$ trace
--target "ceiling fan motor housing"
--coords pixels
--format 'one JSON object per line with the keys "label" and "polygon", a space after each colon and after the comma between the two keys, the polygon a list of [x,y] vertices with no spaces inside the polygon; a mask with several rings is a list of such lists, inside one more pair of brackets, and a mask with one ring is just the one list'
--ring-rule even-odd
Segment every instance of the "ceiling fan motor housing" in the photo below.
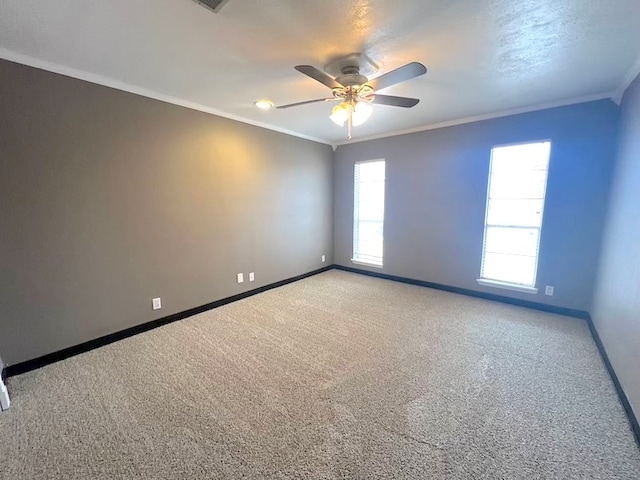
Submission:
{"label": "ceiling fan motor housing", "polygon": [[360,74],[356,68],[354,73],[349,73],[343,72],[343,75],[337,77],[336,81],[345,86],[349,86],[362,85],[368,81],[367,77]]}
{"label": "ceiling fan motor housing", "polygon": [[353,53],[351,54],[334,58],[328,63],[324,67],[325,72],[334,77],[338,77],[349,73],[359,73],[366,76],[370,76],[374,74],[378,71],[378,67],[368,56],[363,53]]}

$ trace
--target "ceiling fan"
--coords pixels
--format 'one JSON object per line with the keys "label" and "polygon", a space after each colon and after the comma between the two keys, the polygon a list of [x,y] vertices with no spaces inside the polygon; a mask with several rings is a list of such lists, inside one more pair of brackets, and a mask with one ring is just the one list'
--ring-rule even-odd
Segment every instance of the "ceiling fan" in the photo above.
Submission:
{"label": "ceiling fan", "polygon": [[[425,74],[427,70],[425,66],[417,62],[413,62],[381,75],[371,80],[360,73],[360,67],[357,61],[348,60],[339,67],[339,75],[334,78],[326,73],[310,65],[297,65],[295,69],[330,88],[333,93],[332,97],[304,101],[279,106],[275,108],[283,109],[320,102],[343,101],[332,109],[331,121],[343,127],[346,121],[348,128],[348,137],[350,140],[352,127],[360,125],[368,119],[372,112],[371,104],[376,104],[407,108],[411,108],[418,103],[420,99],[379,94],[376,92],[391,86]],[[353,59],[354,55],[344,58]]]}

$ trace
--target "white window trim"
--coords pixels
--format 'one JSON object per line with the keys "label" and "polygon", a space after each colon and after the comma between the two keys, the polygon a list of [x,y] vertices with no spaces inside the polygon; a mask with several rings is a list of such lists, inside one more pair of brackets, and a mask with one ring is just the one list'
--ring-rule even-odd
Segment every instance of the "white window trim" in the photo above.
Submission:
{"label": "white window trim", "polygon": [[353,258],[352,257],[351,262],[355,264],[373,267],[379,268],[383,268],[383,264],[381,263],[367,262],[359,259]]}
{"label": "white window trim", "polygon": [[533,294],[537,294],[539,290],[535,287],[528,286],[515,284],[493,280],[481,278],[477,279],[478,284],[485,286],[526,293]]}

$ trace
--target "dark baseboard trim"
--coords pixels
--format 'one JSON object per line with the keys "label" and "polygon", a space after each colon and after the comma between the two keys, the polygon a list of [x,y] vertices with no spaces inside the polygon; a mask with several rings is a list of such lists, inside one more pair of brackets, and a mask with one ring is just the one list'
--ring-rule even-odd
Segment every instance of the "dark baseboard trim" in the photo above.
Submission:
{"label": "dark baseboard trim", "polygon": [[555,306],[493,294],[430,282],[376,272],[369,271],[351,267],[339,265],[335,265],[336,269],[352,272],[393,281],[456,293],[474,297],[528,308],[583,319],[589,319],[589,313],[584,311]]}
{"label": "dark baseboard trim", "polygon": [[586,320],[592,336],[616,390],[620,401],[627,415],[636,442],[640,448],[640,424],[614,370],[598,333],[588,312],[543,304],[462,288],[375,272],[339,265],[331,265],[298,276],[283,280],[245,292],[142,324],[27,361],[4,367],[0,374],[3,382],[10,377],[22,374],[71,357],[115,342],[177,321],[293,282],[333,269],[341,270],[413,285],[436,289],[494,301],[578,318]]}
{"label": "dark baseboard trim", "polygon": [[115,342],[189,317],[278,287],[324,272],[333,268],[333,264],[326,267],[264,286],[210,303],[148,322],[70,347],[33,359],[5,367],[3,371],[3,378],[19,375],[91,350],[110,344]]}
{"label": "dark baseboard trim", "polygon": [[334,265],[336,269],[347,271],[403,283],[437,289],[485,299],[568,316],[586,320],[589,329],[608,373],[613,383],[628,420],[637,444],[640,448],[640,425],[631,405],[624,391],[612,365],[590,315],[589,312],[553,306],[497,295],[424,281],[406,278],[339,265]]}
{"label": "dark baseboard trim", "polygon": [[609,359],[605,347],[601,340],[590,315],[589,314],[587,321],[591,334],[606,368],[617,392],[621,404],[627,416],[638,447],[640,447],[640,425],[634,411]]}

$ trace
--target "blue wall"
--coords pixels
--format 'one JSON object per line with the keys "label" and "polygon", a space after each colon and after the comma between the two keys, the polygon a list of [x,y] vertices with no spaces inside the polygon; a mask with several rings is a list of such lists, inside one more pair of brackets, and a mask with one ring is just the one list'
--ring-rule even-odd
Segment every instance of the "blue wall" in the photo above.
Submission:
{"label": "blue wall", "polygon": [[597,289],[592,312],[593,320],[613,366],[637,417],[640,416],[640,78],[638,76],[623,98],[619,148],[612,185],[610,209],[608,214]]}
{"label": "blue wall", "polygon": [[[497,294],[573,309],[590,310],[617,138],[620,109],[611,101],[603,100],[417,133],[339,146],[334,157],[334,254],[336,264],[351,266],[353,190],[353,165],[356,161],[382,158],[386,159],[385,254],[383,273]],[[482,250],[486,195],[491,148],[495,145],[540,140],[551,139],[552,145],[537,281],[540,292],[535,295],[478,286]],[[555,285],[555,297],[544,296],[544,285]]]}

